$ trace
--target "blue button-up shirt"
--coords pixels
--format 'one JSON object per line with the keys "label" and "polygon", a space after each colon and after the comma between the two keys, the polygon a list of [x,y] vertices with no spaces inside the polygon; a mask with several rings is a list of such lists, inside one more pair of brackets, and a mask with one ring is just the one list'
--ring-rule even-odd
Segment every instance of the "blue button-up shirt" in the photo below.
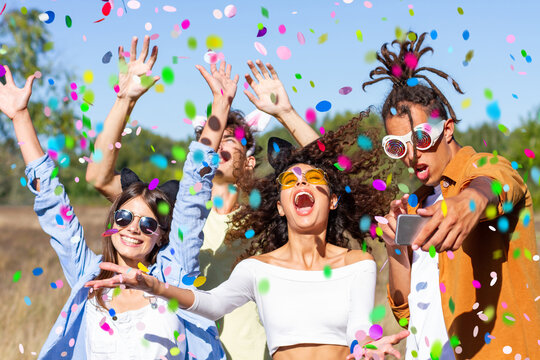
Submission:
{"label": "blue button-up shirt", "polygon": [[[64,274],[71,289],[70,295],[39,354],[39,359],[85,359],[87,354],[85,343],[86,333],[85,308],[87,303],[89,289],[84,287],[85,283],[95,278],[100,272],[99,264],[102,260],[101,255],[96,255],[86,244],[83,229],[76,216],[72,212],[69,199],[57,177],[50,178],[55,165],[48,155],[44,156],[28,164],[25,171],[28,179],[28,187],[36,196],[34,208],[43,230],[51,236],[51,245],[58,255]],[[151,275],[174,286],[189,288],[182,283],[183,276],[192,276],[198,273],[198,254],[203,242],[203,227],[209,212],[205,205],[211,198],[212,179],[217,168],[216,153],[209,147],[198,142],[192,142],[186,159],[173,213],[169,244],[159,251],[156,262],[149,269]],[[214,321],[178,309],[177,316],[185,331],[185,341],[172,344],[181,350],[180,359],[226,359]],[[194,195],[190,194],[190,188],[200,182],[203,188]],[[36,191],[32,186],[34,179],[40,179],[40,192]],[[199,171],[208,166],[210,171],[201,176]],[[165,270],[168,266],[172,270],[165,276]],[[179,237],[179,229],[183,235],[183,241]]]}

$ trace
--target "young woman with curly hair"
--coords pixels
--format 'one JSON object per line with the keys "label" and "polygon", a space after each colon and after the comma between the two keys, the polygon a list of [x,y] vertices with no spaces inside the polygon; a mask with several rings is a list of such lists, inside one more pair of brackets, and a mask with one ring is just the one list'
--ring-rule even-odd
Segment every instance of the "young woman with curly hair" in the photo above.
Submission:
{"label": "young woman with curly hair", "polygon": [[[128,273],[128,268],[112,264],[100,265],[121,274],[107,280],[91,281],[86,286],[113,287],[121,284],[142,289],[163,297],[177,299],[181,307],[211,319],[217,319],[250,300],[256,302],[267,336],[268,347],[274,359],[344,359],[348,356],[359,358],[364,351],[367,358],[383,359],[385,354],[400,355],[392,346],[408,335],[408,330],[373,341],[376,349],[362,348],[369,340],[358,331],[368,332],[370,327],[369,315],[373,308],[376,279],[376,265],[370,253],[348,248],[352,240],[363,245],[366,234],[359,229],[359,221],[363,215],[383,215],[386,210],[385,205],[396,195],[393,186],[383,192],[375,190],[371,184],[374,177],[387,169],[383,161],[382,150],[361,151],[356,144],[360,122],[368,113],[363,113],[334,132],[329,132],[322,138],[300,149],[294,149],[291,144],[281,139],[271,138],[269,144],[269,160],[275,171],[262,179],[249,176],[240,177],[239,186],[247,194],[256,190],[261,194],[261,204],[256,208],[246,205],[234,214],[226,242],[248,237],[251,243],[244,257],[250,257],[238,263],[229,279],[216,288],[208,292],[186,290],[167,285],[139,271]],[[368,136],[375,140],[375,133],[368,132]]]}

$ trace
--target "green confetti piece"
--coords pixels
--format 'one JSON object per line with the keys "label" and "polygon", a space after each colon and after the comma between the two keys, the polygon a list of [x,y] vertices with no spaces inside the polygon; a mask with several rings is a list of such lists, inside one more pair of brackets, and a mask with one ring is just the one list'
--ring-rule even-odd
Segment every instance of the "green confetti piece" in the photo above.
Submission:
{"label": "green confetti piece", "polygon": [[52,50],[54,47],[54,43],[52,42],[48,42],[43,45],[43,51],[46,52]]}
{"label": "green confetti piece", "polygon": [[273,104],[276,104],[277,102],[277,98],[275,94],[273,93],[270,94],[270,99]]}
{"label": "green confetti piece", "polygon": [[463,9],[460,7],[458,7],[457,10],[460,15],[463,15],[464,13]]}
{"label": "green confetti piece", "polygon": [[414,358],[417,358],[418,356],[418,354],[416,350],[413,350],[412,349],[411,354]]}
{"label": "green confetti piece", "polygon": [[466,62],[470,62],[472,59],[474,55],[474,50],[470,50],[466,53],[465,60]]}
{"label": "green confetti piece", "polygon": [[148,348],[150,346],[150,342],[146,339],[145,338],[141,338],[141,345],[146,348]]}
{"label": "green confetti piece", "polygon": [[153,145],[150,146],[152,151],[155,152],[155,149]]}
{"label": "green confetti piece", "polygon": [[[154,81],[152,77],[150,76],[144,75],[140,77],[141,82],[141,86],[148,89],[149,88],[152,86]],[[174,79],[174,73],[173,75],[173,81]]]}
{"label": "green confetti piece", "polygon": [[363,40],[363,35],[361,31],[362,30],[356,30],[356,37],[358,41],[362,42]]}
{"label": "green confetti piece", "polygon": [[181,242],[182,240],[183,242],[183,233],[180,228],[179,230],[178,228],[178,236]]}
{"label": "green confetti piece", "polygon": [[407,36],[410,41],[415,41],[417,39],[417,35],[415,33],[411,32],[410,31]]}
{"label": "green confetti piece", "polygon": [[90,118],[86,117],[88,116],[83,115],[83,120],[82,118],[83,125],[85,128],[90,129],[92,128],[90,127],[92,127]]}
{"label": "green confetti piece", "polygon": [[491,204],[487,206],[485,212],[486,216],[488,219],[492,219],[496,217],[497,213],[497,208],[495,205]]}
{"label": "green confetti piece", "polygon": [[406,184],[400,183],[399,185],[398,183],[398,188],[401,192],[405,193],[409,193],[409,188]]}
{"label": "green confetti piece", "polygon": [[59,169],[58,167],[55,167],[52,171],[50,178],[52,179],[56,177],[58,175]]}
{"label": "green confetti piece", "polygon": [[173,298],[174,299],[170,299],[167,304],[167,307],[170,312],[175,312],[177,311],[179,306],[178,301],[177,299]]}
{"label": "green confetti piece", "polygon": [[297,91],[296,87],[292,86],[292,88],[293,92],[297,93]]}
{"label": "green confetti piece", "polygon": [[170,349],[170,353],[172,356],[176,356],[180,354],[180,349],[178,347],[174,347]]}
{"label": "green confetti piece", "polygon": [[114,288],[112,296],[115,297],[119,295],[120,295],[121,291],[122,290],[118,287],[117,287],[115,288]]}
{"label": "green confetti piece", "polygon": [[84,138],[88,138],[88,136],[85,130],[84,132],[83,130],[82,134]]}
{"label": "green confetti piece", "polygon": [[413,9],[409,9],[409,12],[410,16],[414,16],[414,10]]}
{"label": "green confetti piece", "polygon": [[493,305],[488,305],[485,309],[483,313],[487,316],[488,320],[487,320],[488,322],[492,320],[493,320],[495,313],[495,309]]}
{"label": "green confetti piece", "polygon": [[[26,15],[28,10],[27,9],[27,8],[23,6],[22,8],[21,6],[21,13],[24,15]],[[12,17],[11,19],[13,19]]]}
{"label": "green confetti piece", "polygon": [[528,249],[523,249],[523,253],[525,258],[529,260],[532,260],[531,253]]}
{"label": "green confetti piece", "polygon": [[502,192],[502,183],[497,180],[493,180],[491,184],[491,188],[492,192],[496,195],[500,195]]}
{"label": "green confetti piece", "polygon": [[519,258],[521,254],[521,250],[519,248],[515,248],[517,249],[514,249],[513,254],[513,258],[515,259]]}
{"label": "green confetti piece", "polygon": [[65,18],[65,22],[67,27],[70,28],[71,28],[72,24],[72,20],[70,16],[66,15]]}
{"label": "green confetti piece", "polygon": [[172,155],[175,160],[178,161],[182,162],[185,161],[186,157],[187,154],[185,149],[179,146],[174,145],[172,148]]}
{"label": "green confetti piece", "polygon": [[407,318],[403,318],[399,319],[399,324],[401,327],[405,327],[407,326],[409,322]]}
{"label": "green confetti piece", "polygon": [[319,36],[318,40],[318,44],[322,44],[326,42],[328,39],[328,35],[329,34],[325,33],[320,36]]}
{"label": "green confetti piece", "polygon": [[313,81],[310,81],[310,85],[313,89],[315,86],[315,85]]}
{"label": "green confetti piece", "polygon": [[332,274],[332,269],[330,265],[325,265],[323,269],[324,276],[327,278],[330,278]]}
{"label": "green confetti piece", "polygon": [[168,215],[170,212],[170,206],[167,202],[163,201],[160,201],[158,204],[158,213],[161,215]]}
{"label": "green confetti piece", "polygon": [[261,23],[258,23],[257,26],[258,30],[262,30],[264,27],[265,26]]}
{"label": "green confetti piece", "polygon": [[195,195],[196,193],[196,192],[193,186],[190,186],[189,191],[189,192],[191,195]]}
{"label": "green confetti piece", "polygon": [[370,51],[366,52],[364,60],[365,60],[365,62],[369,64],[375,62],[377,59],[377,53],[374,51]]}
{"label": "green confetti piece", "polygon": [[439,360],[442,353],[442,344],[440,340],[435,340],[432,344],[430,350],[430,356],[432,360]]}
{"label": "green confetti piece", "polygon": [[433,258],[434,258],[436,254],[436,250],[434,245],[431,245],[429,249],[429,255]]}
{"label": "green confetti piece", "polygon": [[215,35],[209,35],[206,40],[206,47],[209,49],[219,49],[223,47],[223,41],[219,36]]}
{"label": "green confetti piece", "polygon": [[195,118],[196,114],[196,109],[195,104],[191,101],[189,100],[185,102],[185,111],[186,115],[188,118],[193,120]]}
{"label": "green confetti piece", "polygon": [[366,344],[364,347],[367,349],[377,349],[377,347],[375,345],[371,344]]}
{"label": "green confetti piece", "polygon": [[192,37],[189,37],[187,40],[187,44],[188,48],[192,50],[196,50],[197,46],[197,42],[196,38]]}
{"label": "green confetti piece", "polygon": [[504,312],[502,316],[502,320],[504,324],[510,326],[515,324],[515,316],[512,314],[508,312]]}
{"label": "green confetti piece", "polygon": [[452,314],[454,313],[455,309],[455,304],[451,296],[449,299],[449,308]]}
{"label": "green confetti piece", "polygon": [[95,99],[95,95],[93,91],[89,89],[85,91],[83,95],[83,101],[90,104],[93,104]]}
{"label": "green confetti piece", "polygon": [[20,280],[22,272],[20,271],[16,271],[13,275],[13,282],[16,283]]}
{"label": "green confetti piece", "polygon": [[486,99],[491,100],[493,99],[493,94],[491,90],[487,88],[484,91],[484,97],[485,95]]}
{"label": "green confetti piece", "polygon": [[486,162],[488,161],[486,156],[483,157],[478,160],[477,166],[480,167],[481,167],[488,163]]}
{"label": "green confetti piece", "polygon": [[452,348],[456,348],[457,346],[461,344],[461,343],[457,335],[452,335],[450,339],[450,343],[452,347]]}
{"label": "green confetti piece", "polygon": [[386,309],[384,305],[379,305],[375,307],[374,307],[370,314],[370,320],[372,323],[376,323],[381,321],[384,317],[386,313]]}
{"label": "green confetti piece", "polygon": [[496,249],[498,250],[493,251],[493,259],[496,260],[500,259],[502,257],[503,253],[501,249]]}
{"label": "green confetti piece", "polygon": [[164,83],[168,85],[171,85],[174,81],[174,73],[171,67],[165,66],[162,70],[162,78]]}
{"label": "green confetti piece", "polygon": [[527,53],[523,48],[521,51],[521,55],[524,57],[527,57]]}
{"label": "green confetti piece", "polygon": [[207,118],[209,118],[212,112],[212,103],[209,103],[207,106],[206,110],[206,114]]}
{"label": "green confetti piece", "polygon": [[75,139],[68,135],[66,135],[65,142],[65,146],[69,149],[73,149],[75,145]]}
{"label": "green confetti piece", "polygon": [[63,190],[62,186],[59,185],[55,188],[54,193],[57,197],[58,196],[62,194]]}
{"label": "green confetti piece", "polygon": [[416,327],[412,326],[410,330],[413,335],[414,335],[418,332],[417,331]]}
{"label": "green confetti piece", "polygon": [[295,75],[296,79],[302,79],[302,75],[300,73],[296,73]]}
{"label": "green confetti piece", "polygon": [[177,340],[180,334],[179,333],[177,330],[173,330],[175,331],[173,332],[175,340]]}
{"label": "green confetti piece", "polygon": [[269,18],[269,13],[267,9],[263,7],[261,7],[261,12],[262,16],[266,17],[264,18]]}
{"label": "green confetti piece", "polygon": [[270,288],[270,283],[268,279],[266,278],[262,278],[258,283],[258,290],[261,295],[267,294]]}
{"label": "green confetti piece", "polygon": [[344,167],[343,169],[339,164],[340,163],[334,163],[334,165],[338,170],[343,171],[344,171]]}
{"label": "green confetti piece", "polygon": [[89,109],[89,105],[85,102],[83,102],[80,107],[81,111],[83,112],[87,112]]}
{"label": "green confetti piece", "polygon": [[212,208],[213,207],[213,203],[212,200],[210,200],[206,202],[205,205],[206,209],[208,210]]}
{"label": "green confetti piece", "polygon": [[405,34],[401,28],[400,27],[396,27],[395,30],[395,38],[399,40],[401,40],[401,39]]}

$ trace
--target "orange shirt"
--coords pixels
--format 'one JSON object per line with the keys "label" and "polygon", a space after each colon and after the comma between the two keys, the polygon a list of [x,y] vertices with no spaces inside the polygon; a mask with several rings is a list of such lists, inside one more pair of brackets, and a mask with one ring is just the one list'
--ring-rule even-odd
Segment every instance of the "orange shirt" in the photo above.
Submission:
{"label": "orange shirt", "polygon": [[[456,359],[514,359],[518,353],[521,359],[540,359],[540,263],[531,259],[537,252],[531,195],[523,180],[506,159],[487,153],[476,153],[472,147],[462,147],[444,170],[440,184],[443,197],[448,198],[458,195],[474,178],[483,176],[499,181],[503,189],[499,197],[496,217],[491,219],[483,218],[457,251],[439,253],[439,274],[442,308],[449,339],[453,345]],[[409,318],[408,302],[396,307],[389,293],[388,298],[396,319]],[[432,187],[422,186],[415,192],[420,204],[432,191]],[[416,213],[417,207],[407,209],[409,213]]]}

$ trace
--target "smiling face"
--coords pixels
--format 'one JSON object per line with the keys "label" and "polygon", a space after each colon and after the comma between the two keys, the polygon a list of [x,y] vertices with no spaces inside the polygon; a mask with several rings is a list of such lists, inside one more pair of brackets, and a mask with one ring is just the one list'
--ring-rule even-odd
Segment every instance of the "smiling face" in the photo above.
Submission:
{"label": "smiling face", "polygon": [[[418,179],[424,184],[430,186],[434,186],[438,185],[442,177],[443,172],[453,156],[453,151],[451,145],[453,141],[454,124],[452,120],[446,121],[443,133],[432,147],[423,151],[417,149],[417,158],[415,163],[412,143],[408,142],[406,155],[401,159],[406,166],[413,169]],[[387,135],[403,136],[412,131],[407,114],[401,116],[390,116],[386,118],[385,124]],[[420,124],[428,122],[429,117],[422,106],[417,104],[408,104],[410,109],[414,127]],[[430,120],[430,125],[434,122]]]}
{"label": "smiling face", "polygon": [[289,229],[299,233],[320,233],[326,229],[330,210],[335,209],[337,202],[336,194],[332,194],[328,185],[317,185],[309,183],[306,179],[304,174],[315,167],[305,164],[297,164],[288,168],[286,171],[291,171],[296,174],[296,183],[291,188],[281,189],[280,198],[277,204],[278,211],[281,216],[286,216],[287,222]]}
{"label": "smiling face", "polygon": [[137,196],[127,201],[118,208],[130,211],[134,215],[132,221],[128,225],[123,227],[113,222],[113,228],[119,231],[111,236],[111,240],[114,247],[118,254],[118,263],[121,265],[127,265],[137,267],[138,262],[148,265],[148,256],[155,246],[159,246],[162,236],[162,230],[159,226],[155,232],[149,235],[141,231],[139,224],[140,217],[151,217],[157,221],[157,216],[153,213],[151,209],[141,196]]}

